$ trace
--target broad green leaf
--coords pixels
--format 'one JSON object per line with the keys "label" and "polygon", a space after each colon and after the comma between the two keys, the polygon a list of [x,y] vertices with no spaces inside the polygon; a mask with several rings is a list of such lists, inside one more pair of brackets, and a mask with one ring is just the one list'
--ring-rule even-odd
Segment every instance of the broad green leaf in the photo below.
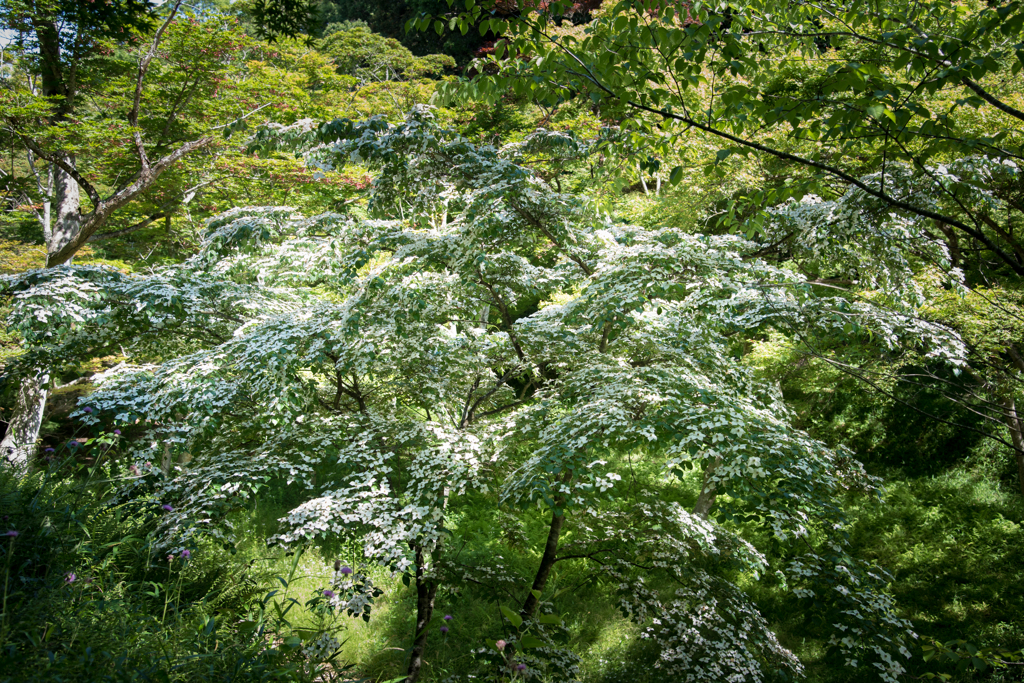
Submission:
{"label": "broad green leaf", "polygon": [[519,628],[523,622],[522,618],[513,610],[503,605],[499,607],[501,612],[514,628]]}

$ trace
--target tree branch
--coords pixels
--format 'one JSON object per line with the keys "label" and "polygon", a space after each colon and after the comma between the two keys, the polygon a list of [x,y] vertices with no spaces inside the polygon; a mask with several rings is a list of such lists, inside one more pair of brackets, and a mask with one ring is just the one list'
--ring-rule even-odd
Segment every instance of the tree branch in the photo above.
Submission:
{"label": "tree branch", "polygon": [[88,238],[87,242],[91,243],[94,242],[123,236],[148,226],[155,221],[168,216],[169,213],[159,212],[151,215],[147,218],[132,225],[115,231],[94,234]]}
{"label": "tree branch", "polygon": [[98,195],[92,212],[84,217],[78,234],[58,251],[48,255],[47,267],[63,264],[72,257],[106,221],[112,213],[129,202],[152,185],[167,168],[189,153],[212,142],[212,137],[205,137],[187,143],[159,160],[150,167],[142,168],[135,176],[133,182],[106,200],[100,200]]}
{"label": "tree branch", "polygon": [[132,134],[135,145],[136,151],[144,171],[149,168],[149,161],[142,140],[138,120],[144,79],[149,66],[156,52],[164,32],[175,16],[183,0],[175,0],[165,21],[157,30],[150,47],[140,61],[137,75],[133,100],[133,106],[128,117],[129,123],[132,127]]}
{"label": "tree branch", "polygon": [[59,154],[46,152],[39,147],[34,140],[15,131],[15,134],[20,138],[27,148],[33,152],[36,156],[45,160],[55,165],[68,174],[86,193],[96,207],[100,202],[100,195],[95,187]]}

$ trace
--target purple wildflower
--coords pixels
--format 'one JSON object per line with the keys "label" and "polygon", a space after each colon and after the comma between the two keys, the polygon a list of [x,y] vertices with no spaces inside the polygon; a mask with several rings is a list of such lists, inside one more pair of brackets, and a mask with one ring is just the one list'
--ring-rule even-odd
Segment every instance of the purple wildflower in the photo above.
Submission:
{"label": "purple wildflower", "polygon": [[56,450],[52,447],[48,447],[44,449],[44,453],[54,453],[55,451]]}
{"label": "purple wildflower", "polygon": [[327,599],[332,599],[336,597],[336,593],[333,591],[329,589],[325,589],[323,592],[324,597],[329,598]]}
{"label": "purple wildflower", "polygon": [[442,618],[446,621],[450,621],[453,619],[452,615],[446,615]]}
{"label": "purple wildflower", "polygon": [[68,442],[68,447],[73,449],[76,448],[80,445],[78,441],[76,440],[72,440]]}
{"label": "purple wildflower", "polygon": [[186,560],[190,559],[190,551],[187,549],[183,549],[180,555],[181,559]]}
{"label": "purple wildflower", "polygon": [[340,568],[339,572],[344,575],[349,575],[353,573],[352,569],[346,566],[344,566]]}
{"label": "purple wildflower", "polygon": [[521,672],[522,671],[526,669],[528,667],[523,663],[519,663],[516,667],[517,670]]}
{"label": "purple wildflower", "polygon": [[174,509],[171,505],[167,504],[161,505],[161,509],[167,512],[172,512]]}
{"label": "purple wildflower", "polygon": [[441,626],[440,628],[440,632],[443,634],[447,634],[449,632],[449,628],[446,626]]}
{"label": "purple wildflower", "polygon": [[68,572],[65,577],[65,581],[68,585],[69,584],[73,583],[76,579],[76,575],[72,572]]}
{"label": "purple wildflower", "polygon": [[121,431],[118,429],[114,429],[113,432],[113,434],[117,435],[121,435]]}
{"label": "purple wildflower", "polygon": [[19,532],[15,530],[10,530],[3,535],[7,537],[15,538],[19,536]]}
{"label": "purple wildflower", "polygon": [[87,406],[82,409],[84,413],[89,414],[93,412],[93,408],[89,406]]}

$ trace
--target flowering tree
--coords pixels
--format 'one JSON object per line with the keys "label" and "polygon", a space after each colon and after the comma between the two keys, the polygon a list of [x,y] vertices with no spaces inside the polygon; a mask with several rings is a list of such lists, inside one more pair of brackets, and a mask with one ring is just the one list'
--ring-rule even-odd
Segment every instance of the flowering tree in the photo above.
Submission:
{"label": "flowering tree", "polygon": [[[963,377],[951,383],[945,364],[938,364],[917,344],[886,345],[885,353],[873,353],[855,367],[843,362],[834,340],[806,337],[799,339],[804,351],[864,380],[880,391],[898,381],[931,388],[949,401],[967,405],[990,426],[983,433],[1005,445],[1015,457],[1020,491],[1024,494],[1024,438],[1016,407],[1024,365],[1019,348],[1023,321],[1012,275],[996,272],[980,281],[970,270],[976,267],[952,230],[909,212],[894,211],[883,201],[855,186],[833,200],[811,195],[768,209],[758,230],[764,256],[793,263],[815,283],[846,290],[846,297],[871,299],[875,305],[902,310],[906,316],[920,316],[958,330],[962,338],[960,354],[969,361],[956,372]],[[1013,215],[1015,201],[1005,191],[1019,184],[1022,173],[1015,162],[984,156],[968,156],[947,164],[929,166],[924,174],[907,165],[897,164],[862,178],[865,184],[888,187],[893,196],[909,198],[936,211],[954,211],[959,202],[993,214]],[[870,328],[875,335],[885,329],[877,323]],[[933,180],[941,179],[941,189]]]}
{"label": "flowering tree", "polygon": [[[579,30],[563,31],[559,16],[571,3],[515,2],[518,12],[496,12],[511,3],[467,0],[453,4],[446,16],[418,16],[408,25],[426,31],[434,21],[493,31],[503,36],[494,53],[477,62],[473,77],[443,85],[439,94],[492,101],[509,93],[551,105],[585,98],[607,120],[615,120],[627,134],[611,148],[635,157],[625,145],[645,146],[649,154],[666,158],[712,143],[702,162],[717,172],[742,166],[735,157],[754,158],[774,176],[737,191],[731,210],[746,219],[732,224],[761,244],[761,254],[825,275],[820,285],[864,291],[899,306],[928,304],[928,317],[949,323],[969,337],[972,361],[966,382],[927,365],[915,382],[985,416],[985,434],[1005,444],[1016,457],[1020,488],[1024,494],[1024,426],[1018,414],[1023,366],[1019,288],[1024,272],[1024,247],[1015,228],[1022,219],[1019,167],[1024,113],[1020,107],[1019,73],[1024,66],[1024,5],[1015,0],[1002,0],[975,7],[897,2],[859,4],[825,1],[798,3],[757,0],[742,3],[617,1],[603,3],[602,11]],[[909,364],[913,354],[896,353],[870,364],[872,373],[837,364],[878,388],[896,379],[893,367]],[[778,231],[761,212],[788,199],[803,200],[784,210],[801,225]],[[828,356],[835,345],[805,345],[818,356]],[[682,165],[668,172],[672,185],[685,177]],[[866,256],[880,256],[888,272],[873,267]],[[928,416],[949,422],[950,414]]]}
{"label": "flowering tree", "polygon": [[[903,310],[821,295],[802,275],[756,258],[757,244],[738,237],[693,235],[671,228],[651,230],[616,223],[583,200],[556,191],[517,161],[523,153],[583,157],[588,148],[565,134],[539,131],[524,143],[499,149],[477,146],[437,126],[428,108],[417,108],[398,126],[376,119],[265,129],[255,143],[264,149],[295,146],[321,171],[360,162],[377,174],[364,220],[330,214],[306,218],[286,206],[236,209],[210,222],[195,258],[139,277],[103,269],[65,266],[3,280],[31,349],[20,365],[73,363],[112,348],[124,348],[139,364],[108,373],[77,415],[96,428],[129,424],[140,489],[168,503],[163,542],[172,548],[195,533],[229,534],[223,516],[269,482],[299,482],[308,497],[282,519],[276,541],[287,545],[340,537],[360,540],[367,561],[406,575],[416,591],[416,619],[408,671],[409,683],[419,677],[438,587],[456,575],[444,570],[453,531],[446,523],[478,490],[495,506],[546,509],[550,521],[535,574],[515,620],[545,628],[537,609],[558,561],[589,562],[616,579],[623,608],[659,644],[662,665],[693,680],[760,680],[773,667],[798,672],[801,664],[777,640],[740,584],[771,573],[827,615],[850,665],[867,660],[890,682],[904,671],[896,658],[911,635],[884,592],[885,574],[847,553],[841,499],[849,491],[875,491],[877,484],[846,451],[818,442],[793,428],[779,392],[744,365],[735,348],[743,336],[775,325],[819,335],[855,323],[883,328],[882,344],[910,337],[935,356],[959,362],[960,338]],[[702,490],[688,505],[665,499],[633,475],[635,462],[670,479],[697,470]],[[764,529],[783,548],[769,556],[741,538],[737,518]],[[539,661],[554,648],[525,637],[515,645]]]}

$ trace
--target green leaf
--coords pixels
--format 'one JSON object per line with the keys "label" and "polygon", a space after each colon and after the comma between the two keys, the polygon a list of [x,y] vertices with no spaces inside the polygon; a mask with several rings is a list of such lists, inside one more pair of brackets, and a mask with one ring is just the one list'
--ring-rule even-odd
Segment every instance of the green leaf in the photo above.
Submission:
{"label": "green leaf", "polygon": [[538,621],[543,624],[557,624],[561,623],[562,619],[561,615],[553,614],[543,614],[539,616]]}
{"label": "green leaf", "polygon": [[669,177],[669,183],[673,186],[677,185],[682,179],[683,172],[683,168],[681,166],[677,166],[671,169]]}
{"label": "green leaf", "polygon": [[519,644],[525,649],[535,648],[544,646],[545,644],[543,641],[536,637],[531,635],[524,635]]}
{"label": "green leaf", "polygon": [[510,623],[517,629],[522,625],[523,621],[519,615],[511,609],[505,606],[499,606],[501,612]]}

